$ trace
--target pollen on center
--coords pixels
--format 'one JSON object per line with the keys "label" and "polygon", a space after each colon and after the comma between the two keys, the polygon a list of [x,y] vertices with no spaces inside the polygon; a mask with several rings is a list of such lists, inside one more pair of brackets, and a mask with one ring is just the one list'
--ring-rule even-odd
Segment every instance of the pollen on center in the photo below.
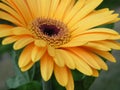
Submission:
{"label": "pollen on center", "polygon": [[38,18],[34,20],[30,25],[30,30],[34,35],[37,39],[41,39],[45,41],[50,45],[54,47],[57,47],[66,43],[69,42],[70,38],[70,33],[67,27],[67,25],[66,25],[62,22],[56,20],[50,19]]}

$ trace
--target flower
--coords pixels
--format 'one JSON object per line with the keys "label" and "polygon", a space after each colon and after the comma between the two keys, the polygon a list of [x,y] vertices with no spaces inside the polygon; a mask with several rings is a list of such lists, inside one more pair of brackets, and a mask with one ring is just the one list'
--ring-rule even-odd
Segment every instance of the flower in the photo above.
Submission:
{"label": "flower", "polygon": [[104,0],[78,0],[77,2],[74,0],[13,0],[2,0],[3,3],[0,2],[0,19],[6,20],[12,23],[14,25],[0,24],[0,38],[4,38],[2,42],[3,45],[14,43],[13,47],[15,51],[24,47],[19,59],[18,63],[21,71],[26,71],[32,67],[36,62],[40,61],[40,69],[42,77],[47,82],[51,77],[53,72],[56,78],[56,79],[60,85],[64,86],[68,90],[74,90],[74,83],[72,75],[70,70],[76,69],[82,73],[89,76],[98,76],[98,70],[107,70],[108,68],[106,64],[101,57],[102,57],[112,62],[116,62],[115,58],[108,52],[112,49],[120,50],[120,44],[116,40],[120,39],[120,35],[115,31],[111,29],[107,28],[101,28],[97,26],[106,24],[113,23],[119,20],[118,14],[113,14],[114,11],[112,11],[107,8],[96,10],[96,7]]}

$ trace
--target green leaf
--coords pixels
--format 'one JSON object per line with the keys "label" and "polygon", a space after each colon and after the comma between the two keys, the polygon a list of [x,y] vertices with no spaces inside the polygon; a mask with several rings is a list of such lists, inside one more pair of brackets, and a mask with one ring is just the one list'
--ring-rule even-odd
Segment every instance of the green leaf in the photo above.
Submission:
{"label": "green leaf", "polygon": [[[29,74],[30,74],[31,79],[36,80],[36,81],[40,81],[43,78],[41,77],[41,72],[40,72],[40,63],[39,62],[35,63],[35,64],[31,70],[29,70]],[[31,75],[33,73],[33,75]],[[33,69],[34,68],[34,69]],[[32,70],[33,70],[33,71]]]}
{"label": "green leaf", "polygon": [[79,70],[73,70],[71,71],[73,76],[75,86],[75,90],[89,90],[89,88],[93,82],[94,82],[95,78],[91,76],[91,77],[86,76],[78,71]]}
{"label": "green leaf", "polygon": [[12,88],[16,88],[20,86],[29,82],[29,77],[27,73],[22,73],[19,68],[17,63],[18,61],[18,59],[19,53],[18,53],[14,51],[10,52],[10,53],[12,57],[13,67],[14,65],[15,76],[9,79],[8,79],[6,83],[7,83],[8,89]]}
{"label": "green leaf", "polygon": [[25,72],[21,72],[21,71],[18,65],[18,60],[22,50],[18,50],[20,51],[12,51],[11,54],[14,67],[16,75],[16,76],[20,76],[20,75],[24,77],[27,81],[30,81],[29,75],[27,71]]}
{"label": "green leaf", "polygon": [[53,87],[52,85],[53,90],[65,90],[65,87],[62,87],[56,80],[54,74],[51,79],[52,81],[52,83]]}
{"label": "green leaf", "polygon": [[42,90],[41,84],[38,82],[33,81],[31,82],[30,82],[15,89],[8,89],[11,90]]}
{"label": "green leaf", "polygon": [[11,44],[9,45],[1,45],[0,43],[0,55],[1,55],[12,50],[12,45]]}
{"label": "green leaf", "polygon": [[8,89],[14,89],[29,82],[30,81],[28,81],[24,78],[22,77],[24,76],[18,75],[20,76],[16,76],[7,80],[6,84],[7,84]]}
{"label": "green leaf", "polygon": [[42,86],[43,90],[53,90],[52,84],[52,80],[50,78],[48,81],[44,81],[42,78]]}
{"label": "green leaf", "polygon": [[120,1],[120,0],[103,0],[102,4],[97,8],[107,8],[105,7],[112,9],[117,8],[115,7],[119,7],[120,3],[119,5]]}
{"label": "green leaf", "polygon": [[99,28],[108,28],[113,29],[114,28],[114,24],[106,24],[108,25],[103,25],[96,27]]}
{"label": "green leaf", "polygon": [[85,76],[77,70],[73,70],[71,71],[73,76],[74,81],[78,81],[83,79],[82,78]]}
{"label": "green leaf", "polygon": [[84,78],[78,81],[75,81],[75,90],[89,90],[89,88],[92,84],[94,82],[95,78],[91,76],[90,77],[86,76],[84,76]]}
{"label": "green leaf", "polygon": [[75,81],[74,85],[75,83],[75,90],[85,90],[83,84],[83,82],[81,81]]}
{"label": "green leaf", "polygon": [[88,76],[84,78],[83,85],[85,88],[85,90],[88,90],[90,86],[91,86],[95,79],[95,77],[89,76]]}
{"label": "green leaf", "polygon": [[15,53],[15,51],[11,51],[10,53],[12,57],[13,67],[14,65],[15,76],[9,79],[8,79],[6,83],[7,83],[8,89],[9,89],[13,88],[11,89],[15,88],[14,89],[18,87],[27,83],[28,83],[33,80],[35,72],[35,68],[33,68],[30,70],[25,72],[21,72],[20,68],[18,66],[18,59],[21,52],[21,49],[20,51],[16,51]]}

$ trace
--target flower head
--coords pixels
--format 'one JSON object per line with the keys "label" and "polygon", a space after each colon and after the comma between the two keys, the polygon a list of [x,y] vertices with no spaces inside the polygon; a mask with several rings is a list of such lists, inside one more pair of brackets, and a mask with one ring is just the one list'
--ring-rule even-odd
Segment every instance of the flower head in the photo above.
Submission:
{"label": "flower head", "polygon": [[0,19],[7,20],[15,25],[0,24],[0,37],[4,38],[2,42],[3,45],[7,44],[14,43],[13,48],[16,50],[20,49],[24,47],[24,48],[19,58],[19,63],[18,61],[19,66],[22,71],[26,71],[33,66],[35,62],[40,62],[40,69],[42,77],[47,82],[51,77],[53,72],[56,78],[56,79],[60,85],[64,86],[68,90],[74,90],[73,78],[70,70],[76,69],[82,73],[86,75],[93,76],[98,76],[98,70],[107,70],[108,68],[106,64],[101,57],[102,57],[112,62],[116,62],[115,58],[108,52],[112,50],[110,49],[115,49],[120,50],[120,44],[114,40],[120,39],[120,35],[115,31],[111,29],[106,28],[102,28],[96,27],[101,25],[115,22],[119,20],[118,14],[113,14],[113,11],[111,11],[107,8],[98,10],[95,10],[103,0],[78,0],[76,3],[76,0],[13,0],[2,0],[3,3],[0,2]]}

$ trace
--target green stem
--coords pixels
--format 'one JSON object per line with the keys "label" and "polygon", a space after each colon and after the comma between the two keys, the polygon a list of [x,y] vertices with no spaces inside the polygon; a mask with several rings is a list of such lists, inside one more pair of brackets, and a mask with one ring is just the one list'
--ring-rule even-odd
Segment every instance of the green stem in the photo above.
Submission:
{"label": "green stem", "polygon": [[47,81],[47,82],[43,80],[42,81],[43,90],[54,90],[52,88],[52,84],[51,80]]}

